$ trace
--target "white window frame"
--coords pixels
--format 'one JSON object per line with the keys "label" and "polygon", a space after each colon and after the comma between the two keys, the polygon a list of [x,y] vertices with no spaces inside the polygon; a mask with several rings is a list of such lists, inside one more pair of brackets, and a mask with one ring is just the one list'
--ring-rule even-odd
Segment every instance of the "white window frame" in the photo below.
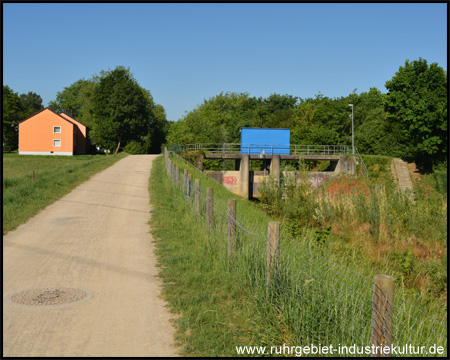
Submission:
{"label": "white window frame", "polygon": [[[56,134],[61,134],[61,126],[53,126],[53,133]],[[59,128],[59,132],[55,132],[56,128]]]}
{"label": "white window frame", "polygon": [[[61,147],[61,140],[59,139],[53,139],[53,147]],[[54,142],[59,142],[59,146],[54,144],[56,143]]]}

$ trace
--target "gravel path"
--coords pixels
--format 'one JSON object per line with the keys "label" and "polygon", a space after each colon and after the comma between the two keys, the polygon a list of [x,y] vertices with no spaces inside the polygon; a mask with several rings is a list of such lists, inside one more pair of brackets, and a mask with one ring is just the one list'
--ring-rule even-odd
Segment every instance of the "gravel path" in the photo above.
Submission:
{"label": "gravel path", "polygon": [[148,222],[150,215],[148,181],[154,155],[134,155],[125,158],[93,177],[16,229],[3,237],[3,356],[43,357],[48,356],[62,357],[113,356],[176,356],[173,338],[175,332],[169,321],[171,316],[159,296],[161,286],[157,273],[156,262]]}

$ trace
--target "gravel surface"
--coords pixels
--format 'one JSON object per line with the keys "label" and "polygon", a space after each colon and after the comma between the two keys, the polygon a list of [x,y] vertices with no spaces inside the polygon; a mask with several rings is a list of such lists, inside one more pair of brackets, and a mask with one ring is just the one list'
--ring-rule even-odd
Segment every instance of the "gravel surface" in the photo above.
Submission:
{"label": "gravel surface", "polygon": [[174,329],[170,322],[171,316],[160,297],[161,283],[157,276],[156,260],[153,251],[154,247],[148,223],[150,216],[148,181],[154,155],[134,155],[125,158],[93,177],[16,229],[3,237],[3,356],[43,357],[94,356],[108,357],[115,356],[176,356],[177,350],[174,346]]}

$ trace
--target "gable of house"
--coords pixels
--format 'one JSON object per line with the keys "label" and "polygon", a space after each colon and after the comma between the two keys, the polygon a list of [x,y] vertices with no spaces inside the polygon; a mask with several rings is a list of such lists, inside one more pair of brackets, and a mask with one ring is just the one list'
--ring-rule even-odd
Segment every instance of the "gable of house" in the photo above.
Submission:
{"label": "gable of house", "polygon": [[74,148],[73,144],[74,136],[74,128],[76,125],[67,119],[46,108],[40,112],[19,123],[19,154],[58,155],[73,155]]}

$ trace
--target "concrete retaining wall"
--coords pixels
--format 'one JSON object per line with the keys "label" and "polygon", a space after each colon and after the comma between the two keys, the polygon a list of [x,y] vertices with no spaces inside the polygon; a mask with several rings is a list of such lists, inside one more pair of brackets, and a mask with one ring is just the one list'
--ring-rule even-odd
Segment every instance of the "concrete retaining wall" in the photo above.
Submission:
{"label": "concrete retaining wall", "polygon": [[[234,193],[241,196],[246,196],[242,193],[241,186],[240,171],[205,171],[206,174],[220,183],[229,190]],[[295,176],[295,180],[297,184],[307,181],[314,187],[316,187],[322,184],[328,180],[338,175],[336,172],[308,172],[307,180],[300,177],[300,173],[295,171],[282,171],[283,177],[290,176],[288,177]],[[265,178],[268,180],[270,175],[269,172],[259,171],[252,171],[249,178],[253,178],[253,197],[259,197],[260,195],[258,188]]]}

